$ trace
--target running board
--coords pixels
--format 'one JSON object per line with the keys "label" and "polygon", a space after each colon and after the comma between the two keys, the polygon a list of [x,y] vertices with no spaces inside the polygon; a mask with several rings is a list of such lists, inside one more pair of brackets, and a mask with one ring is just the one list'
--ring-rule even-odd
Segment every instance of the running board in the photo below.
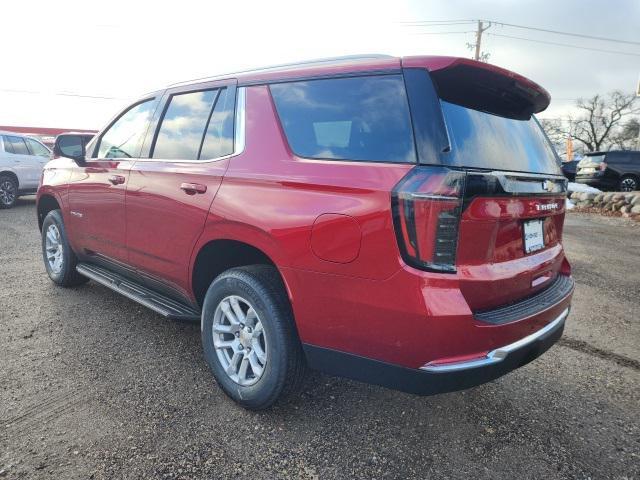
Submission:
{"label": "running board", "polygon": [[192,307],[176,301],[164,295],[160,294],[125,277],[103,267],[87,263],[80,263],[75,267],[79,273],[113,290],[169,319],[184,321],[200,321],[200,312]]}

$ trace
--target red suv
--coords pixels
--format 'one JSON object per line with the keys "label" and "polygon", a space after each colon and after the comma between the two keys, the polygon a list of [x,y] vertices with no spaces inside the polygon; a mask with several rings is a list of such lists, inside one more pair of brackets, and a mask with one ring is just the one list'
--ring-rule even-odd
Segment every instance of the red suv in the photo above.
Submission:
{"label": "red suv", "polygon": [[116,116],[89,144],[67,140],[59,157],[50,162],[43,173],[37,207],[45,266],[51,279],[60,286],[75,286],[90,278],[171,319],[200,320],[205,357],[219,385],[235,401],[250,409],[266,408],[299,385],[307,367],[408,392],[428,394],[458,390],[492,380],[538,357],[561,336],[574,287],[561,242],[566,186],[559,160],[533,115],[547,108],[551,97],[543,88],[522,76],[497,67],[460,58],[371,56],[317,61],[190,81],[145,96]]}

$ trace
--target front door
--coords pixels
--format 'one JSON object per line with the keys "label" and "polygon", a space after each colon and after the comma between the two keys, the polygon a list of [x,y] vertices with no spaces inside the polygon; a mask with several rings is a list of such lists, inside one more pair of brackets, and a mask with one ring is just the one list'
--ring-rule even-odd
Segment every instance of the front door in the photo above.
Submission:
{"label": "front door", "polygon": [[79,254],[100,258],[122,264],[129,262],[126,248],[125,195],[131,168],[139,154],[142,142],[152,116],[158,103],[156,99],[152,98],[137,103],[123,112],[101,135],[91,152],[87,155],[84,163],[73,168],[69,188],[69,213],[68,220],[74,247]]}
{"label": "front door", "polygon": [[168,90],[163,99],[163,108],[159,110],[157,128],[148,134],[148,158],[141,158],[132,166],[127,189],[126,204],[127,218],[126,233],[130,264],[142,275],[169,288],[181,296],[189,298],[189,265],[194,246],[203,230],[208,213],[228,165],[228,157],[234,153],[234,110],[236,87],[228,81]]}

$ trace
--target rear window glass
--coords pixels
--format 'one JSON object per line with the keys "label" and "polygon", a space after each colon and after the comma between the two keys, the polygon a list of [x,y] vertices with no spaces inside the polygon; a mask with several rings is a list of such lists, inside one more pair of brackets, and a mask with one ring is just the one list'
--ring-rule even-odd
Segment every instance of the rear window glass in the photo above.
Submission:
{"label": "rear window glass", "polygon": [[402,75],[380,75],[348,78],[314,80],[270,85],[271,92],[290,147],[296,155],[308,158],[392,162],[416,162],[415,149],[408,105]]}
{"label": "rear window glass", "polygon": [[441,101],[444,116],[451,143],[451,152],[445,155],[448,165],[539,173],[561,174],[559,160],[536,120],[532,118],[528,120],[516,120],[478,111],[447,102]]}
{"label": "rear window glass", "polygon": [[582,158],[579,163],[579,166],[598,164],[602,163],[605,159],[605,154],[600,154],[602,155],[587,155]]}

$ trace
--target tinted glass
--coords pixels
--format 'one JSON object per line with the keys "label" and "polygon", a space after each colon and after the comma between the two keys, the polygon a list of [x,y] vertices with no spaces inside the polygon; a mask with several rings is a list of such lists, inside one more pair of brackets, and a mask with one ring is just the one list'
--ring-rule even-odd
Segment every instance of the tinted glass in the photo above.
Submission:
{"label": "tinted glass", "polygon": [[540,173],[561,174],[559,161],[536,119],[522,120],[510,119],[482,112],[442,101],[441,103],[451,142],[451,152],[442,156],[449,165]]}
{"label": "tinted glass", "polygon": [[148,100],[132,107],[115,122],[103,135],[100,141],[97,158],[128,158],[137,157],[140,150],[142,140],[145,134],[150,119],[154,111],[156,104],[156,100]]}
{"label": "tinted glass", "polygon": [[19,137],[11,136],[5,136],[5,142],[10,142],[13,152],[13,153],[23,155],[30,155],[30,153],[25,142],[23,138]]}
{"label": "tinted glass", "polygon": [[415,162],[415,151],[407,99],[402,76],[398,75],[375,76],[307,81],[270,85],[279,116],[290,146],[296,155],[313,158],[395,162]]}
{"label": "tinted glass", "polygon": [[60,152],[63,156],[72,157],[77,157],[83,155],[83,147],[82,143],[83,139],[81,136],[75,135],[65,135],[57,138],[57,145]]}
{"label": "tinted glass", "polygon": [[210,119],[204,140],[200,157],[202,159],[212,159],[233,153],[234,117],[234,108],[235,100],[230,93],[228,89],[222,89]]}
{"label": "tinted glass", "polygon": [[198,158],[198,154],[207,124],[218,90],[204,91],[173,95],[163,118],[157,137],[153,153],[153,158],[194,160]]}
{"label": "tinted glass", "polygon": [[38,142],[32,139],[25,139],[33,155],[40,156],[49,156],[50,152],[47,148]]}

